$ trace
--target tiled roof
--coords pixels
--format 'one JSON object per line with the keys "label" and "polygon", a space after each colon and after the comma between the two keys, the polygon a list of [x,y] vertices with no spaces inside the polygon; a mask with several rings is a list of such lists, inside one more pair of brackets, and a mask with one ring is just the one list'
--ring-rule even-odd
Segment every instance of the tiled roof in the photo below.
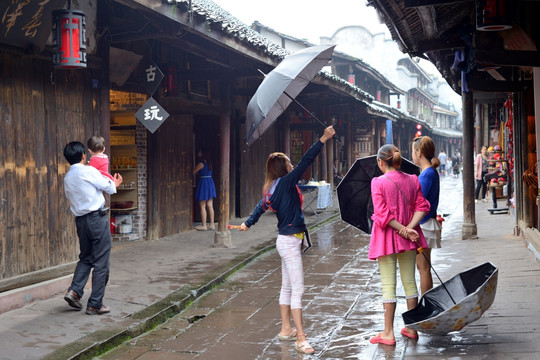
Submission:
{"label": "tiled roof", "polygon": [[171,4],[182,4],[189,12],[189,3],[191,3],[191,11],[195,14],[204,17],[207,22],[217,25],[223,32],[232,36],[242,41],[245,41],[251,45],[258,48],[262,48],[268,55],[280,58],[284,57],[291,52],[275,44],[255,31],[225,10],[211,0],[166,0]]}
{"label": "tiled roof", "polygon": [[[252,46],[260,49],[262,48],[267,55],[281,59],[290,54],[290,51],[272,42],[245,24],[215,3],[210,0],[191,0],[191,11],[196,14],[205,18],[205,20],[219,27],[225,33],[246,42]],[[358,87],[335,75],[322,71],[318,75],[351,88],[356,92],[364,99],[373,100],[373,96]],[[189,0],[166,0],[171,4],[182,4],[188,12]]]}
{"label": "tiled roof", "polygon": [[[274,43],[245,24],[215,3],[210,0],[166,0],[171,4],[180,4],[185,7],[185,11],[189,11],[188,7],[191,2],[191,11],[198,16],[204,17],[206,21],[219,27],[225,33],[247,43],[252,46],[261,49],[270,56],[281,59],[290,54],[290,51]],[[423,121],[406,114],[401,111],[392,108],[388,105],[380,103],[374,101],[374,97],[365,91],[338,76],[321,70],[318,75],[330,80],[343,87],[352,89],[355,93],[359,95],[358,100],[363,102],[368,108],[370,113],[377,115],[387,116],[391,118],[403,118],[422,123]]]}

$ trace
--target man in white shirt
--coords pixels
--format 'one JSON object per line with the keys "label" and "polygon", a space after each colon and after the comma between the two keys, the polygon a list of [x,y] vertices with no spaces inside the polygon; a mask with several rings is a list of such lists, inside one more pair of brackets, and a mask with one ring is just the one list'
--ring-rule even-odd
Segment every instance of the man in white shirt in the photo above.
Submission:
{"label": "man in white shirt", "polygon": [[438,154],[438,158],[440,162],[440,174],[443,176],[447,175],[446,174],[446,170],[447,156],[444,150],[441,150],[439,156]]}
{"label": "man in white shirt", "polygon": [[116,194],[116,189],[122,182],[122,178],[119,174],[115,174],[112,180],[101,174],[96,168],[86,165],[86,149],[82,143],[75,141],[66,145],[64,149],[64,156],[70,164],[69,170],[64,178],[64,187],[66,196],[70,203],[70,208],[74,215],[80,244],[80,254],[71,285],[64,297],[70,306],[78,310],[82,309],[81,299],[92,268],[93,268],[92,283],[92,292],[87,304],[86,314],[92,315],[109,313],[111,309],[103,304],[103,298],[109,275],[109,262],[111,246],[111,240],[108,213],[108,209],[104,209],[105,201],[103,191],[109,194]]}

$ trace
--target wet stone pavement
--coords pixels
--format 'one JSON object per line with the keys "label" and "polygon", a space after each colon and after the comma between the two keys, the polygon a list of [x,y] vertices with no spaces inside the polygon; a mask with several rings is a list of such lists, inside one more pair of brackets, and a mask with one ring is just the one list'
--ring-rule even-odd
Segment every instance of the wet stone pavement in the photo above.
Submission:
{"label": "wet stone pavement", "polygon": [[[369,339],[383,329],[383,312],[377,263],[367,259],[369,236],[337,219],[317,229],[313,234],[314,247],[303,256],[305,276],[304,313],[304,324],[308,339],[316,351],[314,355],[302,355],[295,351],[293,342],[279,341],[277,335],[280,329],[280,321],[278,299],[281,280],[280,258],[276,251],[268,252],[229,278],[225,283],[196,301],[183,312],[148,333],[133,339],[103,355],[99,359],[315,359],[539,359],[540,311],[532,299],[540,299],[540,268],[534,256],[523,246],[516,245],[521,239],[512,236],[512,225],[508,215],[486,218],[479,224],[479,233],[494,235],[468,241],[461,240],[462,203],[462,180],[448,177],[441,180],[441,202],[438,212],[447,216],[443,226],[443,248],[433,251],[433,265],[444,281],[459,272],[486,261],[491,261],[500,267],[499,283],[495,303],[478,321],[457,332],[444,336],[421,335],[417,341],[407,339],[398,334],[404,323],[400,314],[407,310],[402,289],[398,285],[398,303],[395,323],[396,347],[369,344]],[[477,216],[487,216],[482,204],[477,207]],[[435,285],[440,283],[434,274]]]}

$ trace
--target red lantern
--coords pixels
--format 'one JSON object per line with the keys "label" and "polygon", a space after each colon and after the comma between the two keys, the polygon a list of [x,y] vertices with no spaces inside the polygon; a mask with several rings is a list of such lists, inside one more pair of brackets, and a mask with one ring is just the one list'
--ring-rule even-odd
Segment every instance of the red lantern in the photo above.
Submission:
{"label": "red lantern", "polygon": [[417,124],[416,126],[417,130],[421,130],[422,127],[421,124]]}
{"label": "red lantern", "polygon": [[512,20],[510,14],[509,15],[511,9],[508,5],[508,0],[477,0],[476,7],[476,29],[482,31],[499,31],[512,28]]}
{"label": "red lantern", "polygon": [[417,131],[415,135],[415,137],[419,137],[422,136],[422,132],[421,131]]}
{"label": "red lantern", "polygon": [[178,72],[176,66],[173,64],[168,64],[167,67],[167,71],[165,76],[165,80],[166,96],[172,96],[170,97],[178,96]]}
{"label": "red lantern", "polygon": [[85,19],[85,13],[80,10],[61,10],[53,11],[53,63],[56,68],[71,69],[86,68],[86,42]]}

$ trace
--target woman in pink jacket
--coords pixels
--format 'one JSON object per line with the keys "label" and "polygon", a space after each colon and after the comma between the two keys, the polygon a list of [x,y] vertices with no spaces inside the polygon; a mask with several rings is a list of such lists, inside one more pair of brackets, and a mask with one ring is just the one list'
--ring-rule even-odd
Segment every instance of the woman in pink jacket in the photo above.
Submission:
{"label": "woman in pink jacket", "polygon": [[[430,208],[430,204],[422,194],[421,187],[417,176],[404,173],[400,170],[402,159],[398,148],[391,144],[387,144],[380,148],[377,155],[378,166],[384,175],[372,179],[371,190],[374,212],[372,216],[373,224],[368,255],[369,259],[378,261],[381,280],[385,323],[384,331],[370,339],[370,343],[379,343],[387,345],[396,345],[393,327],[396,306],[396,281],[397,263],[399,263],[402,284],[406,295],[408,310],[413,309],[418,304],[418,293],[415,279],[416,257],[418,247],[426,248],[427,244],[420,228],[419,223]],[[401,331],[402,335],[412,339],[418,339],[417,332],[405,327]]]}

